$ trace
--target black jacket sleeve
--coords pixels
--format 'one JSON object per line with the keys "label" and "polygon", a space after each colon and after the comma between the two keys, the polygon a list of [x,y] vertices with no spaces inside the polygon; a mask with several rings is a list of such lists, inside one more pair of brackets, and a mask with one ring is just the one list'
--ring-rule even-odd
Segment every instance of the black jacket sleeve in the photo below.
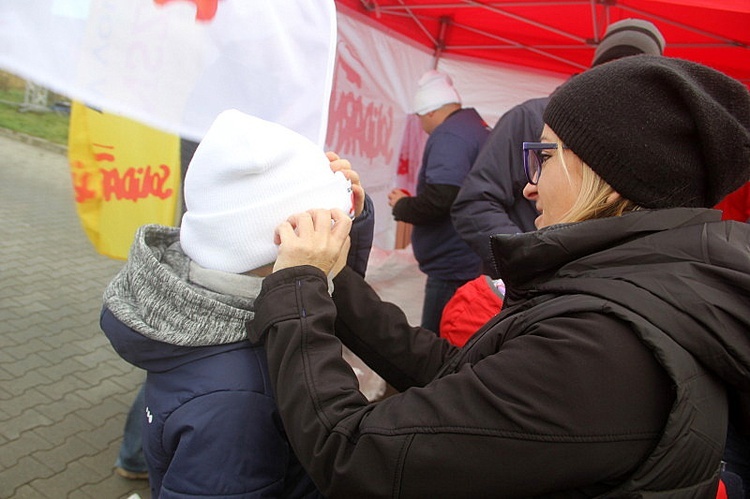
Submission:
{"label": "black jacket sleeve", "polygon": [[443,184],[426,184],[423,191],[417,196],[405,197],[399,200],[393,207],[392,212],[395,220],[417,225],[423,225],[440,222],[449,216],[451,207],[459,191],[459,186]]}
{"label": "black jacket sleeve", "polygon": [[[527,497],[569,491],[587,484],[600,483],[579,496],[602,494],[608,484],[627,475],[660,436],[663,421],[654,421],[653,400],[658,399],[653,378],[657,364],[628,327],[615,321],[600,321],[599,314],[532,325],[534,332],[510,342],[497,352],[463,365],[453,373],[430,381],[454,351],[445,341],[418,329],[408,330],[403,315],[395,306],[380,302],[361,277],[347,267],[336,277],[334,297],[328,296],[326,275],[311,266],[284,269],[266,277],[256,304],[256,316],[248,327],[251,342],[265,336],[270,376],[286,431],[298,457],[326,498],[411,497]],[[359,392],[356,376],[341,355],[341,344],[333,332],[338,319],[371,350],[366,362],[376,361],[399,377],[409,389],[372,404]]]}

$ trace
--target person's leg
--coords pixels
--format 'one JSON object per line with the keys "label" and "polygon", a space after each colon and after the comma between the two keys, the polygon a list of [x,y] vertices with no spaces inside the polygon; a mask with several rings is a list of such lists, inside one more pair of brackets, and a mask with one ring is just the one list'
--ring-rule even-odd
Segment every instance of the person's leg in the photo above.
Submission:
{"label": "person's leg", "polygon": [[432,331],[439,336],[439,327],[443,309],[456,291],[466,281],[446,280],[428,276],[426,282],[421,327]]}
{"label": "person's leg", "polygon": [[725,469],[741,478],[744,490],[746,494],[750,495],[750,437],[741,434],[729,423],[724,455],[723,459],[725,463]]}
{"label": "person's leg", "polygon": [[142,446],[142,419],[145,413],[145,382],[139,390],[129,410],[126,421],[123,433],[123,437],[117,459],[115,463],[115,468],[118,475],[131,479],[147,479],[147,468]]}

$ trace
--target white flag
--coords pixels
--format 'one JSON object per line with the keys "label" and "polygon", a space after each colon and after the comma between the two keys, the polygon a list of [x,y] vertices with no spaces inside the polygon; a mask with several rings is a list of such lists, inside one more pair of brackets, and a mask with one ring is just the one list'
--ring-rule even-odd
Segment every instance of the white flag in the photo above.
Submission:
{"label": "white flag", "polygon": [[287,126],[324,146],[336,45],[336,16],[334,0],[0,0],[0,67],[93,107],[116,113],[192,140],[200,140],[217,114],[226,108],[233,108]]}

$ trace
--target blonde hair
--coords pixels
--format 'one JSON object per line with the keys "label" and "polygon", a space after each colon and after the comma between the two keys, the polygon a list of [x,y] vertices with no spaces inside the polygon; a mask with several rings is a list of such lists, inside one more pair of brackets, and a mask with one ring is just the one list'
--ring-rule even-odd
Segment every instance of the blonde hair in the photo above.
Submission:
{"label": "blonde hair", "polygon": [[[579,193],[572,207],[562,218],[561,223],[568,223],[609,217],[620,216],[628,212],[639,210],[640,206],[621,196],[611,202],[607,199],[616,192],[605,180],[596,173],[585,163],[579,159],[581,163],[582,181]],[[558,140],[558,147],[556,152],[559,156],[565,174],[569,181],[572,181],[563,153],[564,148],[562,142]]]}

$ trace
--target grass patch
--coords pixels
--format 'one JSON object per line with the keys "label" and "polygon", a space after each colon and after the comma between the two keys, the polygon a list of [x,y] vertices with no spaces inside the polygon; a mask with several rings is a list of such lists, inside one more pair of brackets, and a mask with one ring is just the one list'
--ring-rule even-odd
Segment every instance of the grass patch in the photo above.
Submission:
{"label": "grass patch", "polygon": [[56,144],[67,145],[69,122],[69,114],[64,112],[21,112],[20,107],[23,102],[25,93],[24,89],[6,88],[0,88],[0,127],[47,140]]}

